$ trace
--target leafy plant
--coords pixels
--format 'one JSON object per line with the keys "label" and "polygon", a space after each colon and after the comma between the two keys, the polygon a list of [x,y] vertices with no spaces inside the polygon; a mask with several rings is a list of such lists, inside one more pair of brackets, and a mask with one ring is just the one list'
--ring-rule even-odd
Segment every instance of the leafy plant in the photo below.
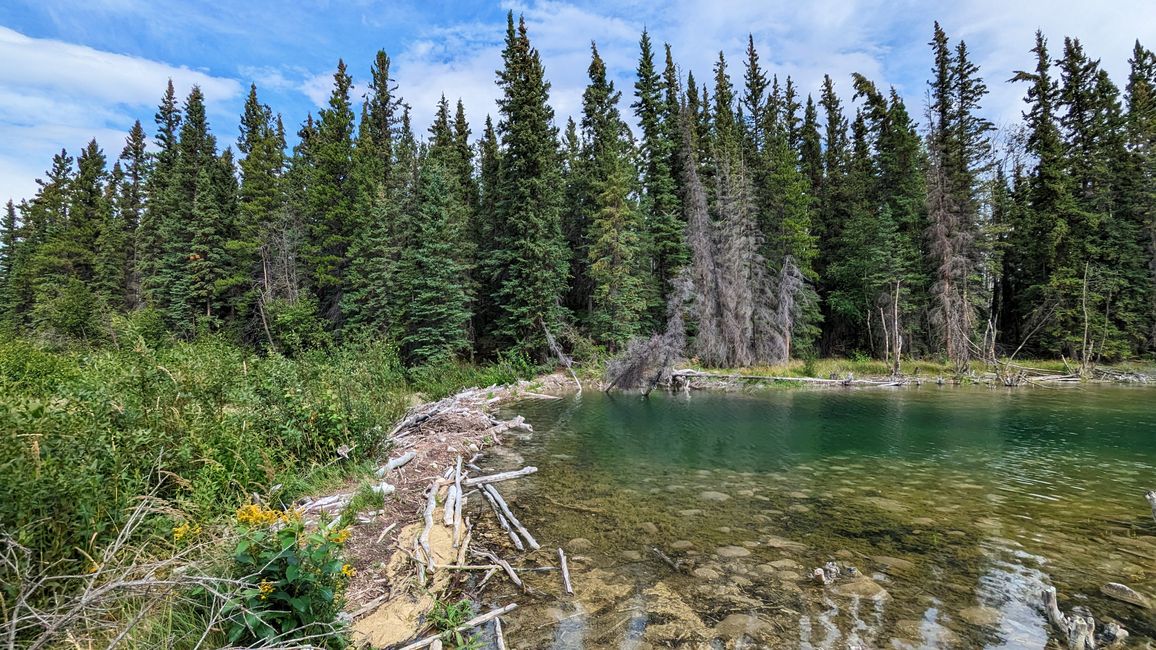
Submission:
{"label": "leafy plant", "polygon": [[437,599],[428,617],[429,623],[440,632],[443,641],[456,650],[473,650],[482,646],[478,635],[467,632],[459,632],[455,630],[474,616],[472,603],[467,599],[454,602]]}
{"label": "leafy plant", "polygon": [[307,530],[297,511],[278,511],[255,505],[247,505],[236,511],[240,534],[233,555],[235,577],[254,585],[241,591],[238,597],[225,605],[225,613],[229,615],[227,636],[230,644],[261,642],[267,643],[319,637],[328,648],[340,648],[346,645],[343,627],[336,621],[343,601],[343,591],[354,570],[342,561],[341,552],[349,532],[335,526],[330,529]]}

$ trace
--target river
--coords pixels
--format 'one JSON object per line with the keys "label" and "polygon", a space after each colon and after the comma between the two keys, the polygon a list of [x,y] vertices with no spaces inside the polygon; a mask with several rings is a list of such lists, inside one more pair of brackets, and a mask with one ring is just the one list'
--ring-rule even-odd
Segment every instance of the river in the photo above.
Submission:
{"label": "river", "polygon": [[[561,596],[558,574],[537,573],[506,629],[513,648],[767,648],[1045,648],[1052,634],[1039,603],[1043,586],[1056,586],[1062,607],[1121,622],[1139,643],[1156,637],[1156,613],[1102,596],[1101,585],[1115,581],[1156,597],[1156,524],[1143,494],[1156,486],[1156,392],[1143,388],[1002,389],[924,386],[893,389],[767,390],[753,394],[609,395],[588,392],[558,400],[528,400],[509,406],[536,427],[496,460],[501,466],[536,465],[540,472],[503,488],[545,548],[536,557],[545,564],[556,546],[568,549],[576,595]],[[829,561],[837,562],[843,575],[828,587],[815,582],[811,571]]]}

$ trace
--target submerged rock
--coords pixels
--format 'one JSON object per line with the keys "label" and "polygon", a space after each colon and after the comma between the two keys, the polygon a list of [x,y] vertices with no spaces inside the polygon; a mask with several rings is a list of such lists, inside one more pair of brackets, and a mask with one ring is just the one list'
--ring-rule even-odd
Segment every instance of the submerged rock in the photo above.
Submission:
{"label": "submerged rock", "polygon": [[726,641],[736,641],[746,637],[756,641],[763,641],[774,634],[774,626],[754,616],[743,614],[731,614],[716,625],[713,631],[716,638]]}
{"label": "submerged rock", "polygon": [[639,530],[646,534],[651,535],[655,535],[659,532],[657,527],[654,523],[650,522],[644,522],[639,525]]}
{"label": "submerged rock", "polygon": [[702,579],[711,581],[719,579],[722,575],[717,571],[708,567],[701,567],[694,570],[692,574],[697,577]]}
{"label": "submerged rock", "polygon": [[875,556],[870,559],[884,567],[884,571],[889,572],[912,572],[915,568],[915,564],[911,561],[899,558],[887,556]]}
{"label": "submerged rock", "polygon": [[999,610],[990,607],[982,606],[976,606],[963,609],[959,613],[959,617],[969,624],[981,627],[993,628],[997,626],[1002,618],[1002,615]]}
{"label": "submerged rock", "polygon": [[1101,588],[1101,592],[1108,597],[1124,602],[1135,605],[1144,609],[1152,609],[1152,605],[1150,599],[1146,596],[1123,584],[1114,582],[1105,584]]}
{"label": "submerged rock", "polygon": [[699,494],[699,498],[703,500],[715,502],[722,502],[731,499],[730,495],[720,492],[707,490],[709,491],[704,491]]}
{"label": "submerged rock", "polygon": [[830,592],[836,595],[846,597],[857,597],[875,600],[887,600],[891,597],[886,590],[873,580],[863,575],[859,575],[853,579],[842,581],[831,587]]}
{"label": "submerged rock", "polygon": [[679,540],[674,542],[670,545],[672,549],[679,550],[684,550],[692,548],[694,545],[693,543],[687,540]]}
{"label": "submerged rock", "polygon": [[733,558],[746,557],[751,555],[751,552],[747,549],[739,546],[730,545],[716,548],[717,553],[720,557],[727,558]]}

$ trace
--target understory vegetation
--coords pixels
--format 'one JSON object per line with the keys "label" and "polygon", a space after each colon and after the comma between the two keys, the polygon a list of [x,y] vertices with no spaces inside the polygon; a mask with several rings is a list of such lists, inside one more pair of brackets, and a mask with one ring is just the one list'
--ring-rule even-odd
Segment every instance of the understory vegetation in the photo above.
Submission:
{"label": "understory vegetation", "polygon": [[[15,626],[22,614],[13,604],[30,597],[27,607],[44,607],[69,594],[87,591],[92,575],[131,578],[133,566],[160,562],[173,571],[175,559],[205,561],[211,578],[241,580],[236,589],[261,589],[261,580],[271,586],[269,559],[285,563],[284,549],[315,546],[316,580],[332,582],[341,569],[336,546],[309,538],[296,520],[276,533],[259,532],[253,515],[237,524],[233,514],[256,494],[286,517],[286,507],[298,496],[368,473],[385,444],[390,425],[402,415],[416,393],[433,400],[467,386],[509,383],[535,373],[536,367],[510,359],[481,368],[448,361],[434,367],[402,368],[395,347],[373,342],[312,350],[291,359],[278,355],[262,355],[211,336],[188,341],[149,337],[136,320],[120,320],[110,346],[57,348],[19,338],[0,339],[0,527],[11,562],[0,562],[0,626]],[[299,615],[250,623],[229,642],[269,638],[295,628],[287,623],[306,619]],[[201,585],[201,596],[183,603],[188,624],[204,624],[213,600]],[[274,596],[304,607],[303,595],[279,587],[274,593],[253,592],[243,597],[261,603]],[[235,549],[241,568],[218,561],[234,553],[227,541],[237,535],[250,540],[249,551]],[[329,597],[330,608],[310,621],[333,619],[333,583],[316,587]],[[313,578],[285,565],[285,585]],[[34,594],[22,594],[36,579],[51,576]],[[121,562],[124,575],[105,566]],[[22,632],[39,635],[36,624]]]}

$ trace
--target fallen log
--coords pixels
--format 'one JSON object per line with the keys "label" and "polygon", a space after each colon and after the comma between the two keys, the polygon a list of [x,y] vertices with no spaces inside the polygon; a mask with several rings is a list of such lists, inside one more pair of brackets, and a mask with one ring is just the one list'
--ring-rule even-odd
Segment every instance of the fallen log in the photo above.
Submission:
{"label": "fallen log", "polygon": [[462,459],[459,455],[456,460],[455,479],[455,483],[454,487],[456,496],[453,514],[453,535],[452,542],[454,547],[457,548],[461,542],[462,520],[462,512],[466,498],[462,490]]}
{"label": "fallen log", "polygon": [[[517,607],[517,603],[511,603],[505,606],[474,618],[453,629],[453,632],[464,632],[481,625],[513,610]],[[436,641],[440,640],[441,634],[437,634],[415,642],[400,648],[400,650],[417,650],[431,646]]]}
{"label": "fallen log", "polygon": [[500,618],[496,617],[494,620],[494,629],[497,650],[508,650],[505,642],[504,635]]}
{"label": "fallen log", "polygon": [[1146,492],[1145,497],[1151,507],[1153,519],[1156,520],[1156,490],[1150,490]]}
{"label": "fallen log", "polygon": [[409,451],[397,458],[388,460],[386,464],[378,469],[376,474],[379,478],[383,478],[387,473],[399,468],[409,463],[416,457],[416,453],[413,451]]}
{"label": "fallen log", "polygon": [[529,466],[519,470],[506,472],[484,476],[473,477],[465,479],[462,484],[467,487],[471,487],[479,485],[500,482],[519,478],[530,475],[537,472],[537,467]]}
{"label": "fallen log", "polygon": [[510,523],[525,540],[527,545],[533,550],[537,550],[541,547],[534,538],[520,522],[512,512],[505,501],[494,487],[489,484],[484,484],[483,489],[495,500],[505,516]]}
{"label": "fallen log", "polygon": [[452,526],[454,522],[455,504],[457,498],[457,485],[451,484],[448,489],[445,503],[443,507],[443,517],[442,522],[444,526],[448,527]]}
{"label": "fallen log", "polygon": [[487,558],[492,562],[500,567],[507,575],[515,585],[521,589],[525,588],[524,584],[511,565],[507,562],[493,553],[484,550],[480,555]]}

